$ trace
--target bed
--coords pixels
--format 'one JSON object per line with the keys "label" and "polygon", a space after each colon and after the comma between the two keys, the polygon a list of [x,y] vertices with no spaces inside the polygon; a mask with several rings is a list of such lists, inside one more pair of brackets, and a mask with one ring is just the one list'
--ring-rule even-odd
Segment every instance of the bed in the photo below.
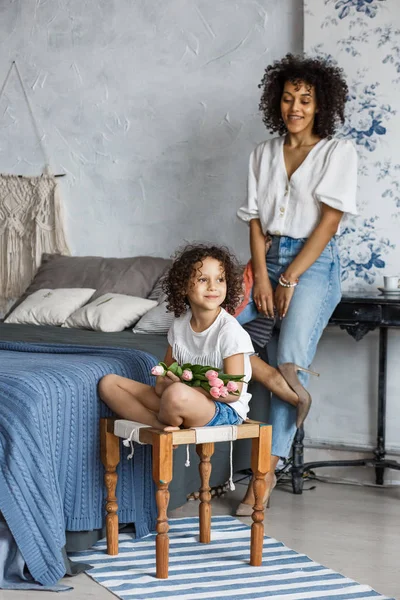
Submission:
{"label": "bed", "polygon": [[[100,463],[98,424],[99,417],[111,414],[97,396],[97,381],[109,371],[151,383],[150,368],[164,357],[167,343],[166,333],[133,333],[132,329],[113,333],[44,325],[16,324],[2,322],[0,326],[0,445],[3,467],[0,474],[0,508],[13,534],[33,577],[42,584],[51,585],[65,574],[64,549],[74,551],[88,547],[100,536],[105,517],[103,471]],[[153,488],[151,478],[151,456],[148,447],[137,447],[132,461],[126,460],[125,452],[119,468],[120,523],[134,523],[137,536],[145,535],[153,527],[155,512]],[[114,283],[98,282],[100,272],[107,273],[110,269],[98,264],[95,269],[82,260],[94,257],[79,257],[81,264],[78,270],[72,257],[62,257],[64,282],[57,282],[56,257],[47,255],[25,297],[41,286],[75,287],[76,271],[96,278],[96,281],[79,281],[79,286],[96,288],[97,297],[122,281],[126,292],[126,262],[122,279],[114,276]],[[193,454],[190,468],[185,468],[185,449],[179,448],[174,454],[174,478],[170,488],[170,510],[185,503],[188,494],[198,489],[197,455]],[[140,295],[150,297],[166,267],[164,259],[145,258],[140,271]],[[229,444],[219,444],[213,459],[211,486],[221,485],[227,480],[229,472]],[[249,447],[244,443],[236,445],[234,457],[236,470],[249,467]],[[66,265],[73,263],[73,284],[66,280]],[[252,418],[265,418],[265,411],[253,407]],[[94,261],[106,261],[95,256]]]}

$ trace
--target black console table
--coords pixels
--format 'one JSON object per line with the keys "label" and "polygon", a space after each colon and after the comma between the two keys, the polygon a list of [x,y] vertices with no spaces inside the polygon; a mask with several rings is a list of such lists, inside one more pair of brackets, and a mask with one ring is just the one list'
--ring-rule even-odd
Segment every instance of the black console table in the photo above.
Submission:
{"label": "black console table", "polygon": [[400,463],[385,458],[386,386],[387,338],[388,327],[400,327],[400,294],[384,294],[377,292],[347,292],[343,296],[329,323],[347,331],[356,341],[360,340],[370,331],[379,329],[379,368],[378,391],[377,440],[373,455],[369,458],[358,460],[319,461],[304,463],[303,445],[304,433],[303,428],[298,429],[293,445],[292,485],[294,494],[301,494],[303,487],[303,473],[319,467],[336,466],[373,466],[375,469],[376,483],[383,486],[385,468],[400,470]]}

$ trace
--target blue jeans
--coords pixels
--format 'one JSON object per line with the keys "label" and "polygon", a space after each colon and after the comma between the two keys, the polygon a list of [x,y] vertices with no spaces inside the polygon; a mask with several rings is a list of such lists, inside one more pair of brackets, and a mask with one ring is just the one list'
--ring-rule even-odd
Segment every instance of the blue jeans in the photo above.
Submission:
{"label": "blue jeans", "polygon": [[[332,239],[318,258],[301,277],[298,285],[295,289],[286,317],[277,323],[278,331],[268,345],[269,362],[273,366],[288,362],[292,362],[300,366],[308,368],[314,358],[320,337],[341,297],[340,276],[340,265],[336,241]],[[272,453],[276,456],[285,457],[289,456],[296,429],[296,408],[271,394],[270,421],[273,427]],[[300,251],[307,240],[287,237],[273,236],[272,245],[267,254],[267,268],[272,287],[276,288],[279,277]],[[259,314],[251,295],[248,305],[237,318],[240,324],[244,324],[256,318]],[[304,373],[298,373],[301,384],[307,387],[308,375]]]}
{"label": "blue jeans", "polygon": [[235,425],[239,425],[243,423],[243,420],[233,408],[227,403],[215,401],[215,413],[213,417],[206,425],[207,426]]}

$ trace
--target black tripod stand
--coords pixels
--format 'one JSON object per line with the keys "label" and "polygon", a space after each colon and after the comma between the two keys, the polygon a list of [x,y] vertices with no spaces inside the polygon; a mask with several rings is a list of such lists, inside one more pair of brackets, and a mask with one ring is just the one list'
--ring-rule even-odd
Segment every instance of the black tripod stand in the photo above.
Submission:
{"label": "black tripod stand", "polygon": [[297,430],[293,445],[292,487],[295,494],[302,494],[303,488],[303,474],[308,471],[319,467],[338,466],[371,466],[375,468],[375,477],[377,485],[383,485],[384,481],[384,472],[385,468],[400,470],[400,463],[385,458],[385,433],[386,411],[386,372],[387,350],[387,327],[379,327],[379,367],[378,390],[377,438],[376,447],[373,451],[373,456],[370,458],[355,460],[319,461],[304,463],[304,449],[303,445],[304,433],[303,427]]}

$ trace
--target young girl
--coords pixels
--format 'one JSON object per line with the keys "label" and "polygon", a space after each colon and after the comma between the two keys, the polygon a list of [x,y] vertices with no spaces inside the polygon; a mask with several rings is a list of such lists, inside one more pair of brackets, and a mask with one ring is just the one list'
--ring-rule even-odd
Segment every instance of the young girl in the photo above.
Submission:
{"label": "young girl", "polygon": [[181,365],[185,363],[207,365],[221,369],[228,375],[245,375],[245,383],[238,383],[240,395],[230,395],[215,401],[205,389],[186,386],[172,373],[157,377],[155,386],[146,385],[111,373],[102,378],[99,384],[99,396],[115,413],[124,418],[146,424],[158,429],[241,424],[246,419],[251,395],[247,391],[247,383],[251,377],[250,355],[254,353],[250,337],[232,315],[240,299],[242,291],[242,273],[233,257],[226,249],[215,246],[196,245],[187,247],[177,255],[164,284],[168,299],[168,309],[174,312],[176,318],[168,334],[169,344],[164,361],[168,365],[176,361]]}

